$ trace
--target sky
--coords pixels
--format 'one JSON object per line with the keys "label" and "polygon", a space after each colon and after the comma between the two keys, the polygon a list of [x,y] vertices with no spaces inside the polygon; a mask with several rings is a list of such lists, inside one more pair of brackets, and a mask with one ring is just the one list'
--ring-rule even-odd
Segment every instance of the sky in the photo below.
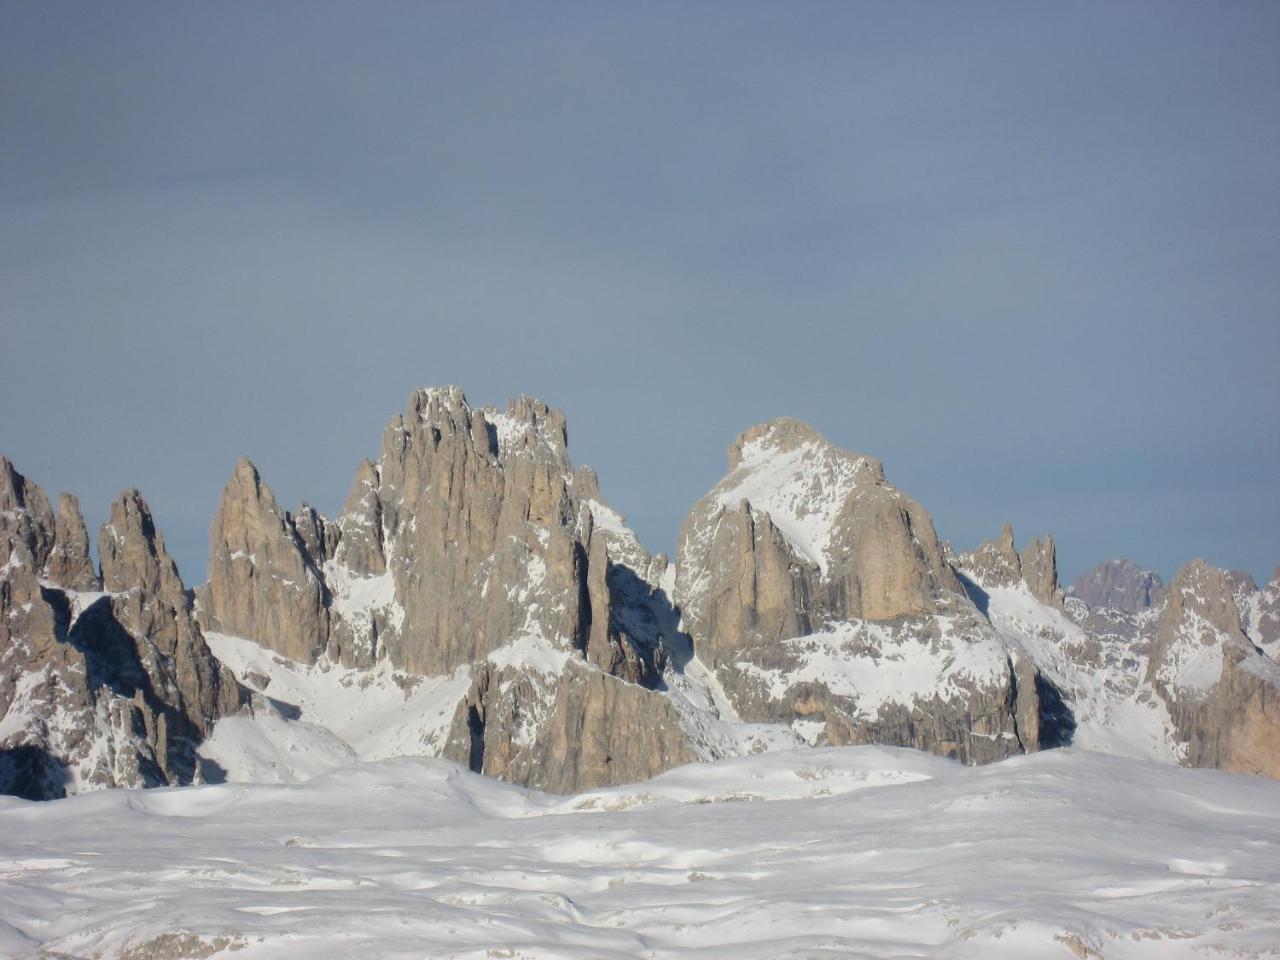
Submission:
{"label": "sky", "polygon": [[120,489],[141,488],[189,585],[205,579],[209,520],[238,456],[249,455],[283,503],[338,511],[360,459],[377,455],[382,428],[418,386],[459,383],[476,406],[530,393],[566,411],[573,460],[597,467],[603,492],[653,551],[670,550],[687,509],[726,472],[726,447],[745,427],[782,414],[807,420],[839,446],[882,457],[890,480],[925,504],[942,536],[969,547],[1012,521],[1019,541],[1052,531],[1064,580],[1109,557],[1128,556],[1168,577],[1193,556],[1269,578],[1280,557],[1280,3],[545,3],[0,3],[0,451],[46,490],[78,493],[93,531]]}

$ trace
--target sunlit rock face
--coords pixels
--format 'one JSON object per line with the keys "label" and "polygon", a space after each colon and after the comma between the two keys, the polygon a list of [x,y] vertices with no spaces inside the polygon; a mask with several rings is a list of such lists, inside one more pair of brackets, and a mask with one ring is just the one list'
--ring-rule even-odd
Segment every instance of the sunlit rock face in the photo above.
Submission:
{"label": "sunlit rock face", "polygon": [[[314,557],[290,515],[281,508],[269,486],[263,482],[256,467],[246,458],[240,459],[224,490],[212,524],[208,582],[198,590],[201,620],[208,630],[251,638],[289,658],[306,662],[313,662],[327,647],[329,622],[325,588]],[[324,542],[322,534],[318,545],[311,530],[312,550]]]}
{"label": "sunlit rock face", "polygon": [[[199,590],[201,614],[208,628],[253,640],[301,663],[329,662],[368,669],[383,661],[417,677],[467,674],[471,686],[449,749],[487,773],[562,790],[639,779],[693,756],[667,702],[653,692],[663,670],[663,647],[647,608],[634,598],[653,589],[644,577],[662,572],[601,498],[593,472],[571,467],[564,414],[531,397],[520,397],[503,410],[472,407],[458,387],[419,389],[385,428],[379,457],[360,464],[342,512],[332,521],[305,507],[296,517],[282,510],[251,464],[242,460],[228,485],[213,526],[209,583]],[[597,513],[609,521],[596,530]]]}
{"label": "sunlit rock face", "polygon": [[984,762],[1039,747],[1040,733],[1034,666],[1026,661],[1020,689],[1017,660],[965,593],[922,506],[887,482],[880,460],[837,449],[804,423],[780,418],[742,433],[729,450],[729,472],[693,509],[680,530],[674,595],[697,656],[711,669],[743,719],[789,724],[812,743],[879,742],[917,747],[972,762]]}

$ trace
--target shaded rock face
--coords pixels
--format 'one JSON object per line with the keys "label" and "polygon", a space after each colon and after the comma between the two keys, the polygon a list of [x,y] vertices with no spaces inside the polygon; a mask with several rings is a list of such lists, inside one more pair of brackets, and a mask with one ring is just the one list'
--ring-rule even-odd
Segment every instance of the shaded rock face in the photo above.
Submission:
{"label": "shaded rock face", "polygon": [[0,791],[39,800],[106,786],[145,786],[192,782],[201,776],[194,748],[218,717],[238,709],[241,695],[233,677],[212,657],[193,619],[190,596],[184,589],[143,499],[132,490],[117,499],[99,537],[104,581],[101,586],[88,565],[87,538],[75,499],[64,495],[55,521],[39,488],[22,478],[7,461],[0,462],[0,557],[0,763]]}
{"label": "shaded rock face", "polygon": [[1077,578],[1068,591],[1068,595],[1080,599],[1091,608],[1104,608],[1135,612],[1158,605],[1163,598],[1166,588],[1160,576],[1153,571],[1146,570],[1129,560],[1118,559],[1104,562]]}
{"label": "shaded rock face", "polygon": [[[984,762],[1040,747],[1040,708],[1035,667],[1025,664],[1020,692],[1015,660],[968,597],[945,556],[926,510],[887,482],[880,461],[836,449],[805,424],[784,418],[745,431],[729,449],[730,473],[695,506],[680,530],[674,595],[697,657],[711,669],[742,720],[790,724],[809,741],[833,744],[874,742],[918,747],[969,762]],[[1028,560],[1040,579],[1055,582],[1051,542]]]}
{"label": "shaded rock face", "polygon": [[1230,574],[1198,560],[1182,567],[1169,588],[1166,604],[1158,622],[1146,676],[1167,706],[1180,738],[1185,741],[1187,764],[1280,778],[1280,666],[1257,649],[1243,631]]}

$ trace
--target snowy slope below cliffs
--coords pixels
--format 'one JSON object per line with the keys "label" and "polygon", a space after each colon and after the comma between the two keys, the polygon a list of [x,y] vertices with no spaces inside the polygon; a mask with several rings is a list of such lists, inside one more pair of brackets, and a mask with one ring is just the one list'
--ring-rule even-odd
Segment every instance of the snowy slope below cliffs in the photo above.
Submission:
{"label": "snowy slope below cliffs", "polygon": [[936,697],[945,700],[961,697],[975,686],[999,684],[1007,668],[1007,652],[1002,643],[988,633],[973,631],[969,622],[942,615],[889,625],[863,620],[832,623],[823,631],[778,642],[791,665],[785,669],[768,668],[742,661],[732,666],[759,681],[770,698],[780,701],[789,689],[800,684],[821,684],[835,696],[848,698],[861,716],[874,717],[885,704],[911,704]]}
{"label": "snowy slope below cliffs", "polygon": [[780,750],[790,750],[813,740],[816,735],[800,721],[791,726],[779,723],[752,723],[741,720],[715,673],[686,651],[679,670],[668,669],[664,677],[666,692],[676,710],[682,727],[696,755],[702,760],[710,761]]}
{"label": "snowy slope below cliffs", "polygon": [[1142,681],[1147,663],[1144,648],[1130,636],[1092,636],[1061,610],[1039,601],[1023,584],[987,589],[987,616],[1010,648],[1027,656],[1063,694],[1072,710],[1076,726],[1071,743],[1082,748],[1118,755],[1176,763],[1182,759],[1172,722],[1163,701]]}
{"label": "snowy slope below cliffs", "polygon": [[[265,703],[256,704],[252,712],[222,719],[200,749],[201,755],[219,765],[231,781],[288,783],[304,780],[326,770],[352,762],[400,756],[435,756],[441,751],[459,699],[465,695],[471,677],[465,669],[449,677],[417,678],[395,670],[386,661],[367,671],[332,665],[307,665],[293,662],[248,640],[209,632],[204,636],[213,653],[251,690],[261,690]],[[253,675],[269,678],[265,690]]]}
{"label": "snowy slope below cliffs", "polygon": [[1143,960],[1280,954],[1280,783],[1060,749],[974,769],[910,750],[859,747],[787,752],[681,768],[647,783],[567,798],[551,797],[479,777],[443,760],[404,759],[352,766],[297,785],[223,785],[147,791],[109,791],[41,805],[0,797],[0,955],[12,957],[388,958],[733,958],[896,957],[1001,960],[1029,958]]}

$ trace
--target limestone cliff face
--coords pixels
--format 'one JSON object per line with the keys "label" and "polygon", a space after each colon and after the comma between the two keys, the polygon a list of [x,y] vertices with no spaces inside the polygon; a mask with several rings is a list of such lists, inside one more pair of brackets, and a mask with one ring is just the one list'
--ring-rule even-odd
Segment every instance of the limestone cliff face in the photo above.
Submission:
{"label": "limestone cliff face", "polygon": [[237,709],[241,698],[235,680],[212,656],[196,623],[192,601],[165,546],[163,535],[156,528],[149,508],[136,488],[122,493],[112,505],[109,521],[102,526],[99,537],[103,589],[111,594],[113,617],[130,635],[146,642],[138,649],[154,682],[166,688],[165,702],[182,711],[197,735],[208,733],[214,720]]}
{"label": "limestone cliff face", "polygon": [[1171,583],[1165,608],[1159,618],[1146,677],[1167,705],[1178,734],[1185,743],[1187,764],[1280,777],[1280,666],[1256,648],[1244,633],[1228,573],[1197,560],[1183,567]]}
{"label": "limestone cliff face", "polygon": [[[784,418],[745,431],[730,448],[728,475],[695,506],[680,531],[674,597],[698,659],[712,669],[738,714],[746,720],[789,724],[808,741],[833,744],[873,742],[915,746],[970,762],[983,762],[1039,747],[1039,707],[1032,666],[1022,665],[1024,685],[1019,691],[1018,662],[967,597],[943,551],[926,510],[887,482],[880,461],[836,449],[805,424]],[[1028,559],[1042,581],[1052,569],[1052,543]]]}
{"label": "limestone cliff face", "polygon": [[99,588],[99,580],[89,556],[89,540],[86,526],[80,511],[78,499],[73,495],[63,492],[59,497],[53,544],[44,567],[44,578],[66,589],[82,591],[92,591]]}
{"label": "limestone cliff face", "polygon": [[804,423],[784,418],[744,431],[729,449],[730,473],[692,509],[681,528],[677,552],[676,600],[702,659],[715,666],[739,648],[801,636],[827,620],[864,619],[878,621],[933,614],[939,591],[959,592],[959,585],[945,560],[929,515],[913,500],[887,483],[879,460],[837,450]]}
{"label": "limestone cliff face", "polygon": [[[326,590],[317,569],[319,560],[311,555],[291,516],[280,507],[274,495],[249,459],[240,459],[225,489],[212,525],[208,581],[198,592],[202,622],[206,629],[252,639],[292,659],[311,663],[327,648],[329,629]],[[325,542],[315,523],[303,527],[313,544]]]}
{"label": "limestone cliff face", "polygon": [[62,496],[58,518],[53,520],[43,493],[0,458],[0,652],[0,791],[38,799],[107,786],[140,786],[191,782],[201,775],[194,747],[220,716],[238,709],[241,694],[234,678],[212,657],[193,619],[191,604],[144,501],[136,491],[128,491],[115,502],[99,539],[104,581],[100,586],[88,565],[87,536],[74,498]]}
{"label": "limestone cliff face", "polygon": [[405,413],[384,431],[383,451],[373,470],[362,466],[340,523],[343,532],[332,573],[340,574],[350,530],[358,545],[350,561],[394,587],[378,642],[392,662],[413,673],[440,674],[471,667],[473,686],[456,719],[449,753],[486,773],[545,789],[565,791],[641,779],[693,756],[669,704],[652,690],[663,670],[661,645],[628,632],[616,619],[610,532],[596,529],[592,503],[605,510],[588,475],[571,470],[564,415],[531,398],[518,398],[503,412],[472,409],[460,391],[450,388],[415,392]]}
{"label": "limestone cliff face", "polygon": [[469,765],[475,771],[550,792],[568,793],[648,779],[670,768],[698,760],[672,703],[659,692],[619,680],[605,672],[569,662],[550,685],[525,669],[480,667],[465,700],[458,706],[444,756]]}
{"label": "limestone cliff face", "polygon": [[[404,621],[388,633],[385,646],[393,662],[415,673],[438,674],[481,659],[525,633],[565,639],[581,647],[591,627],[586,599],[587,545],[574,536],[578,507],[571,495],[564,416],[533,399],[521,398],[503,415],[472,410],[460,390],[454,389],[415,392],[405,413],[385,428],[374,510],[381,513],[387,563]],[[363,512],[342,517],[343,539],[352,517],[366,518]]]}
{"label": "limestone cliff face", "polygon": [[[474,735],[463,720],[453,744],[456,755],[483,756],[483,770],[520,782],[567,789],[643,778],[690,753],[669,705],[650,689],[660,684],[666,656],[660,637],[636,622],[638,605],[618,599],[639,594],[649,567],[667,566],[649,557],[600,498],[593,472],[571,468],[564,415],[532,397],[517,398],[505,410],[472,408],[459,388],[415,390],[405,410],[386,426],[378,459],[361,463],[340,516],[331,521],[306,508],[295,517],[283,512],[250,463],[241,462],[226,490],[213,526],[209,583],[199,591],[205,627],[248,638],[305,664],[323,659],[362,669],[384,661],[420,677],[471,673],[468,721],[483,731]],[[561,760],[546,760],[556,723],[569,731],[585,717],[608,728],[586,730],[587,745],[566,746]],[[622,733],[622,726],[661,723],[661,731]],[[597,530],[596,514],[609,521]]]}
{"label": "limestone cliff face", "polygon": [[55,546],[56,522],[47,497],[39,486],[26,480],[6,457],[0,455],[0,535],[0,565],[7,564],[12,554],[20,546],[25,547],[24,558],[29,557],[37,565],[36,570],[42,572],[47,564]]}

